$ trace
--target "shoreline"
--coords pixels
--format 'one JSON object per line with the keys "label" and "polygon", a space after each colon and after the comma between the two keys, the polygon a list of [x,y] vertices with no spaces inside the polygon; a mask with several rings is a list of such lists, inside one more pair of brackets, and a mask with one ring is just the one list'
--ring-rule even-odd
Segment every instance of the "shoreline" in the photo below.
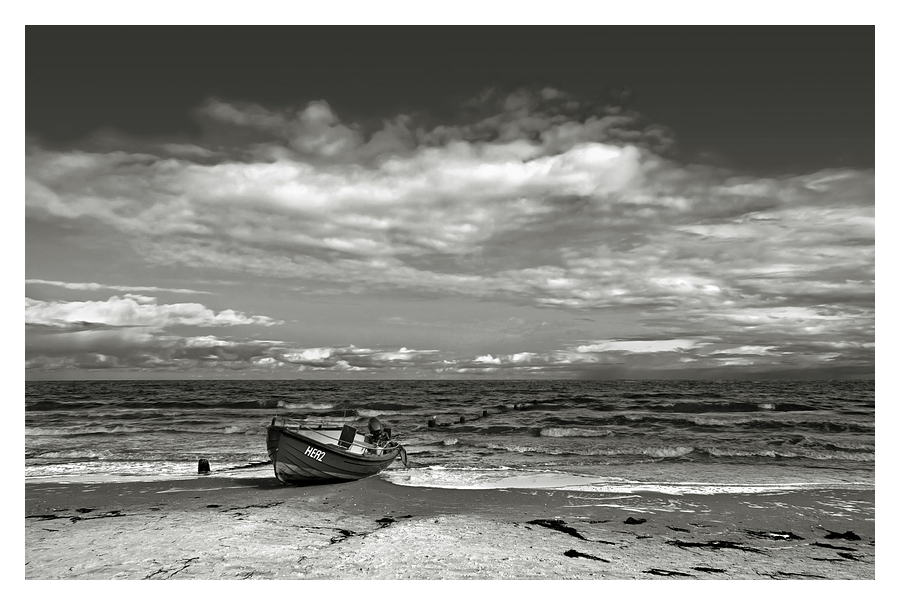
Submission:
{"label": "shoreline", "polygon": [[875,579],[875,490],[824,490],[754,494],[674,495],[648,492],[615,494],[522,488],[471,490],[401,486],[373,477],[355,482],[287,487],[270,478],[200,477],[167,481],[108,483],[27,483],[25,487],[25,579],[45,579],[675,579]]}

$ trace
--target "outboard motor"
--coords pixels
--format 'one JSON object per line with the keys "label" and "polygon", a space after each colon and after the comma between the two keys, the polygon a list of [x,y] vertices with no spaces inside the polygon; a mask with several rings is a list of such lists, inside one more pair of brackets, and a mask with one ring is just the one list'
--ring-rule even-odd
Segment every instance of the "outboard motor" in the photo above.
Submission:
{"label": "outboard motor", "polygon": [[379,420],[375,417],[371,417],[369,421],[368,426],[372,442],[378,444],[386,441],[390,441],[391,437],[391,429],[383,426]]}

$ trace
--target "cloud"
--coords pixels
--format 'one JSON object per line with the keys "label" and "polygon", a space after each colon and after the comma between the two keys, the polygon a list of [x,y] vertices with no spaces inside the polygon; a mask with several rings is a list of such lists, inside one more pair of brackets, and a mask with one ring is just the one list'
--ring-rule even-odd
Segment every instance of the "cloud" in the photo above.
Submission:
{"label": "cloud", "polygon": [[619,351],[631,353],[644,353],[693,349],[696,345],[696,341],[685,339],[671,339],[673,340],[655,341],[613,341],[597,342],[587,345],[580,345],[575,350],[580,353],[587,353],[613,351]]}
{"label": "cloud", "polygon": [[251,316],[229,309],[217,313],[198,303],[157,304],[155,298],[129,294],[123,297],[113,296],[106,301],[62,302],[25,299],[25,325],[60,327],[84,325],[115,326],[143,326],[157,328],[176,326],[196,326],[217,327],[255,324],[269,326],[284,322],[263,316]]}
{"label": "cloud", "polygon": [[26,279],[24,284],[41,285],[48,285],[67,289],[78,290],[117,290],[131,292],[168,292],[180,294],[212,294],[208,292],[190,289],[157,287],[158,286],[135,286],[113,285],[100,284],[92,282],[88,283],[78,283],[36,279]]}
{"label": "cloud", "polygon": [[[431,126],[414,115],[391,116],[371,128],[346,122],[323,100],[288,109],[210,100],[197,111],[206,132],[200,141],[88,150],[50,150],[31,145],[26,158],[26,220],[60,226],[87,222],[128,239],[147,264],[289,279],[314,289],[357,294],[389,291],[438,296],[459,296],[579,312],[629,309],[638,315],[649,336],[626,350],[624,342],[575,343],[557,353],[517,353],[515,360],[486,352],[461,361],[460,371],[620,362],[641,356],[663,366],[682,362],[712,364],[830,361],[872,363],[874,339],[874,171],[843,169],[759,177],[710,166],[680,164],[670,156],[673,133],[627,109],[598,105],[550,88],[536,91],[487,91],[468,106],[469,121]],[[229,311],[215,312],[195,303],[162,305],[128,296],[84,303],[26,302],[26,321],[48,327],[94,324],[144,327],[274,325],[275,319]],[[448,371],[436,354],[330,349],[328,357],[305,359],[313,349],[268,351],[265,363],[325,368],[418,367]],[[29,283],[95,291],[102,286],[31,279]]]}

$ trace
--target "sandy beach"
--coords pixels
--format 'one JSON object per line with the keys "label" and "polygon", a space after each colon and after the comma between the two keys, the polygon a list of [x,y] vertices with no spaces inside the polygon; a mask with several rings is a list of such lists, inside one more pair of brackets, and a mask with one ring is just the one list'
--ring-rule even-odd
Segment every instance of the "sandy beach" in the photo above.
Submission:
{"label": "sandy beach", "polygon": [[234,479],[209,476],[177,481],[84,484],[28,483],[25,489],[25,579],[533,579],[556,580],[597,579],[875,579],[874,492],[825,491],[769,494],[672,495],[651,493],[617,494],[520,489],[467,490],[402,487],[375,478],[349,483],[294,487],[281,486],[274,478]]}

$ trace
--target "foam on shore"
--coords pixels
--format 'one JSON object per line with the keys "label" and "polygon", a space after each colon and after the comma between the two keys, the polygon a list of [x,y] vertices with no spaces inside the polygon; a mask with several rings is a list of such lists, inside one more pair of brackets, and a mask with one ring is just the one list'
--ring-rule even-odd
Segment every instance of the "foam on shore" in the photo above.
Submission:
{"label": "foam on shore", "polygon": [[389,469],[381,473],[378,477],[392,483],[409,487],[479,490],[492,489],[527,489],[560,490],[582,492],[619,493],[653,492],[675,495],[748,494],[821,489],[874,489],[874,485],[866,484],[791,482],[751,483],[659,482],[633,481],[618,477],[591,476],[560,472],[540,471],[524,472],[520,470],[507,468],[485,469],[433,466],[413,469]]}

